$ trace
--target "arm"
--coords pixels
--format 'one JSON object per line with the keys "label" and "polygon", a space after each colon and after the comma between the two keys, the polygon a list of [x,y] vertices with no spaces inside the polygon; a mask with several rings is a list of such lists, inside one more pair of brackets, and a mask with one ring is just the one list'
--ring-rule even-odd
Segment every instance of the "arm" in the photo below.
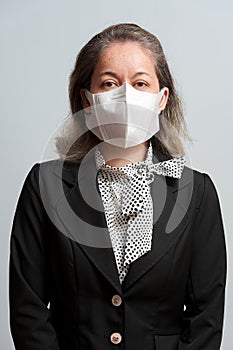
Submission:
{"label": "arm", "polygon": [[178,350],[219,350],[221,344],[224,309],[224,303],[226,276],[226,251],[223,224],[219,202],[216,190],[212,181],[208,175],[204,173],[204,190],[203,195],[195,220],[192,245],[192,258],[186,294],[186,309],[184,313],[184,325],[185,330],[182,338],[179,343]]}
{"label": "arm", "polygon": [[40,196],[39,187],[39,162],[32,167],[27,176],[20,194],[13,221],[10,243],[9,283],[10,311],[10,321],[11,331],[16,350],[59,350],[56,334],[51,323],[50,311],[47,307],[49,300],[49,281],[47,259],[48,255],[46,249],[46,236],[48,233],[48,217],[43,206]]}

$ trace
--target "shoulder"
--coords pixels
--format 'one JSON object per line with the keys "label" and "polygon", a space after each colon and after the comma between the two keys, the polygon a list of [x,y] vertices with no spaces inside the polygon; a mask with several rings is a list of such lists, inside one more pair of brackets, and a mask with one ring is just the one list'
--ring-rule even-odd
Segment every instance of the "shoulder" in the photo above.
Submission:
{"label": "shoulder", "polygon": [[181,176],[187,177],[192,180],[193,186],[193,191],[196,193],[197,197],[197,205],[198,209],[201,205],[204,199],[208,199],[209,202],[214,201],[218,201],[218,195],[216,187],[213,181],[211,176],[208,173],[199,171],[199,170],[191,168],[192,167],[185,166],[184,168],[183,175]]}
{"label": "shoulder", "polygon": [[[42,206],[47,212],[52,213],[50,208],[54,208],[59,199],[63,197],[65,192],[67,192],[73,185],[74,182],[75,184],[77,164],[73,163],[67,163],[60,159],[54,159],[46,161],[41,162],[37,162],[33,163],[27,172],[20,192],[19,200],[19,204],[20,208],[27,207],[29,211],[36,207],[36,210],[41,210]],[[66,186],[64,188],[64,182],[67,181]]]}
{"label": "shoulder", "polygon": [[60,180],[75,184],[77,177],[77,171],[80,165],[80,163],[65,161],[59,158],[55,159],[39,162],[32,164],[26,175],[25,182],[28,183],[37,183],[40,181],[56,180],[60,179]]}

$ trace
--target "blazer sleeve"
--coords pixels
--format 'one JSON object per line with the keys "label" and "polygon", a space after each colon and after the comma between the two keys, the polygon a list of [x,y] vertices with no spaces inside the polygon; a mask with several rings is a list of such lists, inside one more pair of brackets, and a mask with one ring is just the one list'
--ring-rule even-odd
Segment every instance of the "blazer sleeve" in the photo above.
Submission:
{"label": "blazer sleeve", "polygon": [[39,168],[40,164],[36,163],[32,167],[25,180],[18,200],[13,220],[10,242],[9,283],[10,317],[10,322],[11,332],[16,350],[59,350],[59,347],[55,331],[52,325],[50,311],[47,306],[49,302],[49,293],[48,258],[46,242],[46,235],[48,232],[48,217],[42,203],[39,188]]}
{"label": "blazer sleeve", "polygon": [[184,331],[179,343],[178,350],[219,350],[221,345],[223,322],[226,275],[226,248],[223,224],[220,206],[217,193],[211,178],[207,174],[203,174],[204,180],[204,189],[201,201],[195,219],[192,246],[192,256],[189,276],[187,285],[184,316]]}

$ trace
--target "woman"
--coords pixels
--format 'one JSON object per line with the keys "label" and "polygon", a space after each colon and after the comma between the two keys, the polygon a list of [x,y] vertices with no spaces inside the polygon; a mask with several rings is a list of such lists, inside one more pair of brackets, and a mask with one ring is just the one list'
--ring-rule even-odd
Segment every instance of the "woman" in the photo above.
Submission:
{"label": "woman", "polygon": [[188,138],[181,106],[161,45],[156,37],[135,24],[120,24],[109,27],[93,37],[81,50],[70,78],[69,93],[70,98],[72,130],[57,139],[57,148],[60,155],[59,159],[34,164],[27,176],[18,201],[11,234],[10,275],[10,318],[12,335],[17,350],[104,350],[116,348],[131,350],[215,350],[220,349],[223,322],[226,273],[226,250],[221,212],[215,187],[209,176],[185,166],[185,159],[182,138]]}

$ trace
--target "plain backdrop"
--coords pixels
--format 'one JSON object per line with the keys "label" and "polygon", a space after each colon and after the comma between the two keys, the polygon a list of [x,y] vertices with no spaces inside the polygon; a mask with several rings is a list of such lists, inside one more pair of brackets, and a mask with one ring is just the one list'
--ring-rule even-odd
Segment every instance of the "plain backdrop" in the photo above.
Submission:
{"label": "plain backdrop", "polygon": [[109,25],[121,22],[134,22],[157,35],[163,45],[169,65],[184,103],[189,131],[196,142],[188,149],[193,168],[206,172],[212,177],[218,192],[224,220],[228,253],[228,275],[226,299],[224,336],[222,346],[222,350],[232,350],[233,305],[231,295],[233,288],[233,276],[232,272],[233,258],[231,249],[233,242],[231,231],[233,226],[232,203],[233,194],[232,185],[232,124],[233,112],[232,80],[233,49],[232,45],[233,31],[233,2],[229,0],[218,1],[212,0],[182,0],[152,1],[119,0],[115,1],[33,0],[0,0],[1,48],[0,63],[1,129],[1,221],[0,270],[1,274],[0,293],[0,350],[14,350],[9,330],[8,279],[9,239],[15,207],[26,174],[35,162],[41,161],[44,149],[54,131],[69,112],[68,95],[68,81],[78,51],[92,36]]}

